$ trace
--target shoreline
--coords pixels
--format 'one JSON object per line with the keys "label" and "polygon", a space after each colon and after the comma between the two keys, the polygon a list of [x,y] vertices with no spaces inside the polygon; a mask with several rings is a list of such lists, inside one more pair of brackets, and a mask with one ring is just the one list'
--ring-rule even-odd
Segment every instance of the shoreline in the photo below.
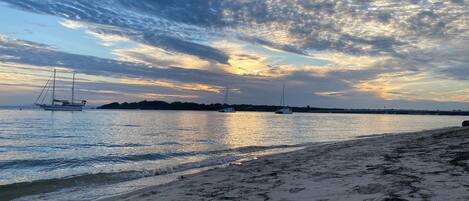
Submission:
{"label": "shoreline", "polygon": [[[433,111],[429,110],[429,111],[424,110],[424,111],[400,110],[393,110],[387,111],[376,109],[377,110],[370,109],[372,110],[361,109],[347,110],[349,109],[343,110],[324,110],[302,111],[298,111],[294,109],[293,110],[294,113],[305,114],[357,114],[357,115],[361,114],[384,115],[408,115],[431,116],[469,116],[469,111]],[[95,108],[86,110],[102,110],[107,111],[105,110],[111,111],[115,110],[134,111],[182,111],[203,112],[218,112],[218,110],[208,110],[186,109],[141,109],[137,108],[131,109],[125,109],[117,108],[109,109]],[[268,113],[272,113],[276,111],[250,110],[236,110],[236,112],[253,112]]]}
{"label": "shoreline", "polygon": [[[170,110],[193,111],[217,111],[227,107],[231,107],[238,111],[272,112],[274,112],[284,107],[283,106],[273,105],[234,104],[227,105],[219,103],[212,103],[208,104],[191,102],[169,102],[154,100],[156,101],[148,101],[144,100],[139,102],[122,102],[124,103],[115,102],[99,106],[97,109],[103,109],[107,110],[120,109],[147,110]],[[414,109],[392,109],[394,108],[386,109],[367,109],[337,108],[330,108],[312,107],[308,106],[288,106],[294,113],[329,113],[352,114],[393,114],[416,115],[437,115],[460,116],[469,116],[469,111],[457,110],[436,110]]]}
{"label": "shoreline", "polygon": [[184,176],[173,182],[149,187],[125,194],[103,199],[104,200],[256,200],[362,200],[366,199],[375,200],[393,199],[398,200],[468,200],[469,196],[469,128],[453,127],[408,133],[383,134],[366,137],[358,137],[353,140],[314,145],[296,151],[259,157],[258,159],[221,168],[212,169],[198,173]]}
{"label": "shoreline", "polygon": [[[443,111],[423,110],[419,111],[394,109],[395,110],[367,109],[348,109],[334,110],[336,109],[328,110],[298,111],[294,109],[293,112],[300,114],[351,114],[360,115],[364,114],[375,115],[392,115],[425,116],[458,116],[465,117],[469,116],[469,111]],[[107,109],[102,109],[98,108],[99,106],[85,107],[82,111],[120,111],[118,110],[127,111],[173,111],[182,112],[186,111],[191,112],[218,112],[218,110],[208,110],[186,109],[140,109],[136,108],[132,109],[123,109],[119,108]],[[0,110],[22,110],[26,111],[31,110],[38,110],[42,111],[41,108],[32,107],[10,106],[0,106]],[[276,111],[250,110],[237,110],[237,112],[251,112],[268,113],[272,113]]]}

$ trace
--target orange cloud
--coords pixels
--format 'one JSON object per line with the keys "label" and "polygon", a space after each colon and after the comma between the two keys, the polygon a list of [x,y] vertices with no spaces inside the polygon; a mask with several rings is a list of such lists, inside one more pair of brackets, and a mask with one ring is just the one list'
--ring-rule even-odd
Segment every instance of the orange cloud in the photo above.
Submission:
{"label": "orange cloud", "polygon": [[191,95],[186,95],[172,94],[168,94],[150,93],[147,93],[143,94],[139,94],[135,96],[146,99],[164,99],[168,98],[185,99],[195,99],[199,98],[199,96]]}
{"label": "orange cloud", "polygon": [[202,91],[214,93],[220,93],[222,89],[222,87],[214,86],[205,84],[193,83],[185,83],[175,82],[164,80],[149,80],[129,79],[120,79],[120,83],[124,84],[139,85],[143,85],[156,86],[163,87],[180,90]]}

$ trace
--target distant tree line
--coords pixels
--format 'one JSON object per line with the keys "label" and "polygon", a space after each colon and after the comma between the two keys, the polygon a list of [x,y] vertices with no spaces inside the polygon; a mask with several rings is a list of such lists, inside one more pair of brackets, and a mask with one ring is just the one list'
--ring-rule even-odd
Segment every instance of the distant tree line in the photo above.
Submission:
{"label": "distant tree line", "polygon": [[[100,106],[96,109],[128,109],[151,110],[182,110],[205,111],[216,111],[229,106],[235,108],[236,111],[250,111],[273,112],[281,108],[281,106],[267,105],[236,104],[232,105],[226,105],[218,103],[212,104],[202,104],[190,102],[174,102],[170,103],[162,101],[145,101],[128,103],[127,102],[121,103],[116,102]],[[352,109],[330,108],[322,108],[306,106],[304,107],[289,107],[295,112],[329,113],[341,113],[364,114],[398,114],[421,115],[460,115],[469,116],[469,111],[454,110],[452,111],[428,110],[416,110],[394,109]]]}
{"label": "distant tree line", "polygon": [[[208,111],[216,111],[228,106],[234,108],[238,111],[259,111],[272,112],[277,110],[281,108],[281,106],[265,105],[236,104],[234,105],[226,105],[218,103],[212,104],[202,104],[190,102],[174,102],[170,103],[162,101],[143,101],[139,102],[126,103],[128,102],[120,103],[116,102],[100,106],[98,109],[129,109],[152,110],[185,110]],[[312,108],[307,106],[305,107],[291,107],[293,111],[298,112],[307,112],[320,108]]]}

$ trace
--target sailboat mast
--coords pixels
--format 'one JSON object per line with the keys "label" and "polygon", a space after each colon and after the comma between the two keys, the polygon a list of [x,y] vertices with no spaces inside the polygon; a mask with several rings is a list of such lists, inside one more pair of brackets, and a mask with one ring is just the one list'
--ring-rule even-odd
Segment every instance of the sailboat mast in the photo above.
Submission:
{"label": "sailboat mast", "polygon": [[225,91],[224,104],[227,105],[228,103],[228,94],[229,88],[227,87],[226,86]]}
{"label": "sailboat mast", "polygon": [[72,92],[71,103],[74,104],[74,95],[75,81],[75,72],[73,72],[72,87]]}
{"label": "sailboat mast", "polygon": [[285,84],[283,84],[282,95],[281,103],[283,107],[284,105],[285,107]]}
{"label": "sailboat mast", "polygon": [[53,80],[53,84],[52,99],[52,105],[55,105],[55,94],[56,78],[56,69],[54,69]]}

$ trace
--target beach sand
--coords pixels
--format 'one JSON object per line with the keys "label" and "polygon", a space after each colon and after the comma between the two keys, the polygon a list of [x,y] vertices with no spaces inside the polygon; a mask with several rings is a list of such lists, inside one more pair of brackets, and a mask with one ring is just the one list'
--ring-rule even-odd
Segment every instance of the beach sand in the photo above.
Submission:
{"label": "beach sand", "polygon": [[469,200],[469,128],[447,128],[411,133],[375,135],[370,137],[361,137],[354,140],[314,145],[298,151],[267,156],[237,165],[232,165],[195,174],[185,176],[173,182],[163,185],[150,187],[127,194],[107,199],[110,200],[274,200],[284,201],[291,200]]}

